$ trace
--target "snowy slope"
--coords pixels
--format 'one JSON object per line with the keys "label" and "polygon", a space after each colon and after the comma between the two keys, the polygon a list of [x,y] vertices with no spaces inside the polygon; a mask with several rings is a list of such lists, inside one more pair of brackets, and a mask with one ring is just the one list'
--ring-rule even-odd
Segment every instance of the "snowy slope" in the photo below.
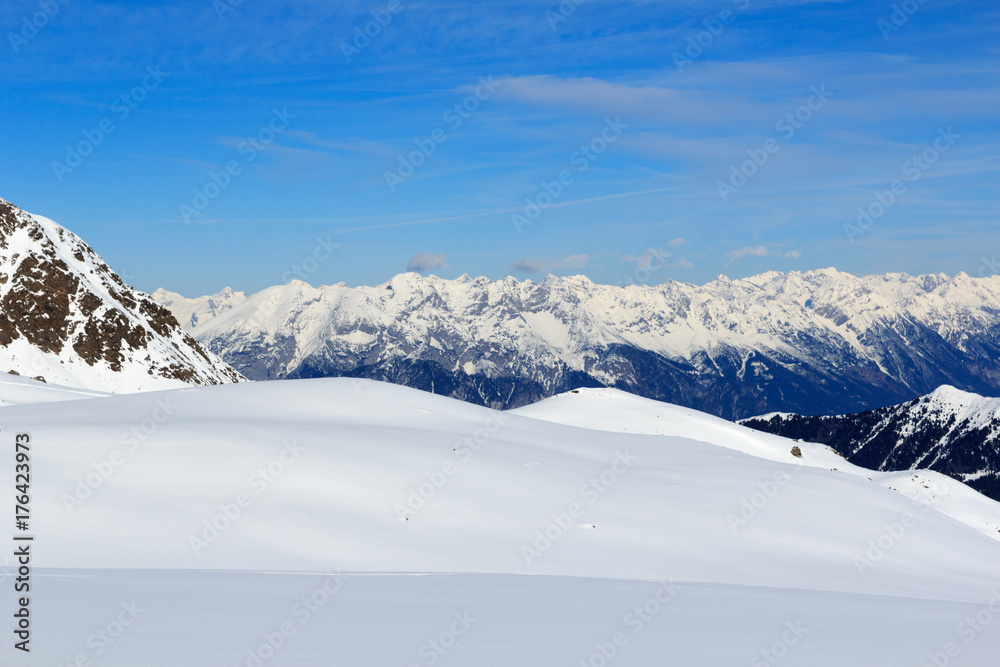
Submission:
{"label": "snowy slope", "polygon": [[9,374],[0,375],[0,406],[36,403],[43,403],[101,397],[109,395],[108,393],[50,384],[21,376]]}
{"label": "snowy slope", "polygon": [[928,468],[962,481],[994,499],[1000,499],[1000,398],[989,398],[962,391],[946,385],[927,395],[905,403],[856,414],[812,417],[779,413],[743,420],[744,424],[756,429],[786,436],[827,443],[856,464],[878,470],[903,471],[915,468]]}
{"label": "snowy slope", "polygon": [[[1000,581],[1000,542],[980,531],[870,480],[847,464],[831,472],[826,448],[802,446],[803,459],[785,457],[793,442],[754,434],[669,405],[659,412],[614,393],[561,396],[529,412],[504,413],[393,385],[345,379],[223,385],[0,408],[6,434],[29,431],[34,442],[32,505],[38,575],[39,648],[57,664],[69,664],[77,653],[93,656],[85,638],[134,601],[145,614],[98,664],[252,665],[250,655],[286,621],[291,631],[266,664],[454,664],[521,665],[584,664],[620,631],[627,637],[614,664],[747,664],[785,640],[786,664],[893,664],[894,659],[917,661],[953,640],[961,619],[984,608]],[[961,647],[972,665],[1000,649],[995,626]],[[983,519],[999,505],[948,490],[952,509]],[[636,632],[633,608],[646,608],[648,625],[656,631]],[[0,468],[0,483],[10,488],[13,466],[7,453]],[[450,650],[435,656],[430,641],[446,642]],[[302,599],[318,607],[305,616]]]}
{"label": "snowy slope", "polygon": [[406,273],[376,287],[312,286],[298,280],[245,297],[231,291],[192,300],[158,291],[158,301],[172,309],[190,333],[251,379],[357,376],[386,380],[495,407],[514,408],[580,386],[612,386],[660,400],[696,407],[726,417],[743,417],[778,409],[797,412],[854,411],[906,400],[946,383],[981,392],[1000,387],[995,360],[1000,354],[1000,277],[889,274],[862,278],[829,269],[802,273],[771,272],[736,281],[723,276],[704,286],[669,281],[657,286],[603,286],[580,276],[544,279],[540,282],[461,277],[452,281]]}
{"label": "snowy slope", "polygon": [[[575,390],[510,412],[532,418],[591,429],[627,433],[683,437],[707,442],[762,458],[792,465],[823,468],[863,477],[946,514],[1000,541],[1000,504],[937,472],[926,470],[899,472],[878,472],[849,463],[842,455],[828,445],[794,440],[763,432],[686,408],[642,398],[618,390],[602,388]],[[792,447],[798,448],[799,457],[792,453]]]}
{"label": "snowy slope", "polygon": [[28,377],[42,377],[47,382],[101,391],[124,392],[239,381],[240,376],[184,332],[169,311],[125,284],[92,249],[78,237],[47,218],[26,213],[0,199],[0,372],[14,371]]}
{"label": "snowy slope", "polygon": [[[257,667],[266,666],[331,667],[534,667],[608,665],[627,667],[769,667],[773,665],[815,667],[932,665],[931,655],[942,664],[971,667],[993,667],[1000,644],[993,622],[982,626],[975,617],[990,618],[1000,598],[986,589],[975,603],[686,582],[674,584],[632,580],[485,574],[365,574],[131,570],[58,570],[35,576],[47,624],[38,628],[32,663],[12,656],[11,665],[70,665],[81,656],[102,667]],[[118,617],[130,622],[110,645],[100,638],[119,629]]]}

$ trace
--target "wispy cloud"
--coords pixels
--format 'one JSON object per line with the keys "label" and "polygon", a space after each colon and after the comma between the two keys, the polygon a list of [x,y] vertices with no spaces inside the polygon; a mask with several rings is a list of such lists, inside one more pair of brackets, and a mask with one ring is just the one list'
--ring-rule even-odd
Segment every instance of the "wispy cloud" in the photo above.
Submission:
{"label": "wispy cloud", "polygon": [[[402,268],[502,275],[573,271],[605,284],[658,262],[641,252],[651,245],[670,255],[663,266],[693,281],[713,278],[728,262],[732,273],[829,265],[854,273],[978,271],[978,246],[996,252],[998,155],[996,49],[1000,27],[995,3],[934,0],[886,42],[875,24],[895,1],[755,0],[681,73],[672,62],[722,9],[691,0],[576,3],[580,8],[553,30],[544,13],[559,9],[559,0],[537,3],[491,0],[475,3],[408,3],[347,66],[340,45],[368,23],[378,2],[222,3],[234,8],[220,20],[216,2],[187,0],[177,3],[102,3],[85,12],[71,3],[24,49],[8,79],[4,121],[21,130],[5,135],[5,149],[20,158],[0,166],[2,193],[89,236],[110,256],[134,258],[137,286],[209,293],[220,280],[259,290],[272,272],[258,270],[311,240],[318,225],[355,249],[321,268],[316,280],[379,283]],[[143,101],[61,189],[37,180],[83,140],[151,63],[172,73],[163,90]],[[939,128],[951,126],[962,139],[915,183],[855,247],[837,243],[846,222],[903,174],[903,164],[927,150]],[[177,205],[235,158],[242,169],[201,218],[219,226],[213,243],[200,227],[157,232],[157,225],[178,226]],[[783,142],[737,196],[721,202],[716,186],[776,136]],[[287,106],[300,116],[251,161],[238,148],[261,129],[272,108]],[[510,219],[565,172],[572,178],[525,234],[516,234]],[[834,96],[787,140],[775,124],[807,102],[811,87],[825,85]],[[595,141],[606,118],[619,116],[630,127],[598,160],[582,161],[578,151]],[[383,174],[413,156],[425,162],[405,187],[388,197]],[[17,33],[38,2],[0,3],[0,21]],[[489,100],[467,100],[483,75],[501,83]],[[113,224],[129,225],[130,235],[112,235]],[[106,25],[129,25],[126,31],[101,30]],[[162,258],[186,256],[187,267]]]}
{"label": "wispy cloud", "polygon": [[748,95],[741,99],[735,99],[733,95],[726,95],[727,103],[723,105],[719,96],[707,91],[673,88],[659,85],[627,84],[591,77],[577,78],[563,78],[549,75],[502,78],[496,97],[500,100],[509,100],[531,105],[561,107],[589,114],[596,113],[621,116],[624,120],[653,119],[659,123],[680,122],[697,125],[707,125],[731,121],[733,116],[759,115],[763,106]]}
{"label": "wispy cloud", "polygon": [[786,251],[782,251],[769,248],[761,243],[755,246],[746,246],[739,249],[729,251],[727,254],[728,259],[727,264],[731,264],[740,260],[746,257],[757,257],[772,256],[791,259],[792,258],[801,258],[801,251],[797,249]]}
{"label": "wispy cloud", "polygon": [[513,263],[509,266],[512,273],[535,275],[548,271],[575,269],[585,269],[588,265],[590,258],[588,254],[574,254],[562,258],[556,259],[547,258],[545,259],[524,259]]}
{"label": "wispy cloud", "polygon": [[636,264],[639,269],[651,269],[654,259],[657,260],[658,265],[662,266],[664,260],[672,256],[671,253],[662,250],[658,248],[649,248],[640,255],[637,256],[628,254],[621,257],[622,261]]}

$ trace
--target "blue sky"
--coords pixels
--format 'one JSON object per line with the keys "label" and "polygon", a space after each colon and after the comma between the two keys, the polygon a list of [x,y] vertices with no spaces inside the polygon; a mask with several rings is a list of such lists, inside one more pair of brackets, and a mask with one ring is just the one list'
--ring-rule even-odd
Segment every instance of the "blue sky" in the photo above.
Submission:
{"label": "blue sky", "polygon": [[229,286],[250,292],[300,276],[314,284],[378,284],[409,267],[449,278],[466,273],[491,277],[584,274],[596,282],[706,282],[716,277],[833,267],[853,273],[994,273],[1000,253],[1000,41],[1000,9],[995,2],[632,1],[536,2],[278,2],[218,0],[143,3],[39,0],[0,4],[0,196],[28,210],[53,218],[87,240],[130,283],[147,292],[161,286],[193,297]]}

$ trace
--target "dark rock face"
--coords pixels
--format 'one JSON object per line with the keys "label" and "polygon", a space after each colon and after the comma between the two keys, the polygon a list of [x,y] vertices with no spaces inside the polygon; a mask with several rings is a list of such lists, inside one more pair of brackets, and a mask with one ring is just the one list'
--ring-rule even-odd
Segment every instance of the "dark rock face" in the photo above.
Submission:
{"label": "dark rock face", "polygon": [[808,416],[781,414],[743,420],[739,422],[748,427],[786,437],[827,444],[854,464],[875,470],[894,471],[920,468],[933,470],[952,477],[996,500],[1000,500],[1000,399],[983,399],[946,387],[929,395],[901,404],[853,414],[834,416]]}
{"label": "dark rock face", "polygon": [[120,373],[138,365],[144,369],[152,382],[136,381],[134,372],[120,389],[152,388],[158,378],[197,384],[214,384],[241,380],[238,373],[210,355],[195,340],[182,331],[172,314],[147,296],[128,287],[87,244],[60,226],[31,216],[0,199],[0,349],[22,340],[48,356],[53,364],[70,362]]}

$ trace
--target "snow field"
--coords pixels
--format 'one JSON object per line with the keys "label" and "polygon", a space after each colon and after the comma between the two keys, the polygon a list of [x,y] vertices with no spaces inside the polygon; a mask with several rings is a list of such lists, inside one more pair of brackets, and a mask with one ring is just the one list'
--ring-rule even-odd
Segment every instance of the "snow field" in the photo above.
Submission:
{"label": "snow field", "polygon": [[[818,445],[801,444],[802,458],[791,455],[791,443],[691,411],[604,390],[584,390],[506,414],[393,385],[342,378],[204,387],[2,407],[0,439],[27,430],[34,444],[32,498],[35,581],[35,654],[14,664],[73,664],[78,655],[99,665],[574,665],[921,664],[943,655],[953,664],[984,665],[1000,648],[1000,624],[993,622],[992,597],[1000,587],[1000,544],[972,525],[998,506],[974,493],[947,492],[950,516],[891,489]],[[1,456],[0,485],[10,489],[13,467]]]}

